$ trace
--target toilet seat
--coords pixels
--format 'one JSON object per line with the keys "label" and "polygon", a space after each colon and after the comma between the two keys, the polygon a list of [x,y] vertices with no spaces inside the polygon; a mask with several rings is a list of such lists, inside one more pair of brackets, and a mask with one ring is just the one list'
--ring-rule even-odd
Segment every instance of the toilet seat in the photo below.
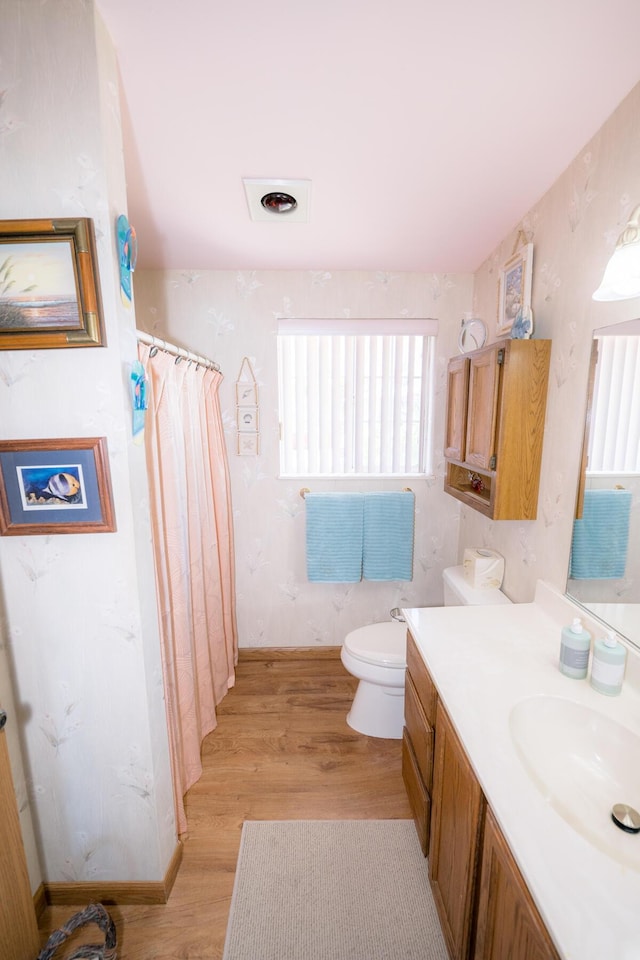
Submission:
{"label": "toilet seat", "polygon": [[359,628],[347,634],[343,642],[344,649],[355,659],[368,664],[404,670],[406,666],[406,626],[400,622],[392,621],[373,624]]}

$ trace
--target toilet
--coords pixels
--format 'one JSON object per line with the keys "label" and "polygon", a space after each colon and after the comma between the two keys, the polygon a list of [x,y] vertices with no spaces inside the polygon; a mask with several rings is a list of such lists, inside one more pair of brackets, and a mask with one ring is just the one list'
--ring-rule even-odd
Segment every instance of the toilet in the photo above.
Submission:
{"label": "toilet", "polygon": [[[395,620],[359,627],[347,634],[342,645],[341,660],[348,672],[360,681],[347,720],[348,726],[360,733],[377,738],[401,739],[404,723],[404,695],[406,660],[406,623]],[[444,606],[506,604],[512,601],[497,587],[478,589],[471,586],[465,579],[462,565],[443,570]]]}

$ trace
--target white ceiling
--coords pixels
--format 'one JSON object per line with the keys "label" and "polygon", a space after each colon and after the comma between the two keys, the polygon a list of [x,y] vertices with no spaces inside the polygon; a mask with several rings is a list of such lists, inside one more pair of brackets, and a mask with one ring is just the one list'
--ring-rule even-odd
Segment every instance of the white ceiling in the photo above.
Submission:
{"label": "white ceiling", "polygon": [[[121,72],[123,121],[130,218],[139,236],[139,267],[187,269],[361,269],[390,271],[453,272],[474,270],[551,185],[640,78],[640,0],[306,0],[96,0],[116,47]],[[310,222],[254,222],[249,218],[242,177],[311,179]]]}

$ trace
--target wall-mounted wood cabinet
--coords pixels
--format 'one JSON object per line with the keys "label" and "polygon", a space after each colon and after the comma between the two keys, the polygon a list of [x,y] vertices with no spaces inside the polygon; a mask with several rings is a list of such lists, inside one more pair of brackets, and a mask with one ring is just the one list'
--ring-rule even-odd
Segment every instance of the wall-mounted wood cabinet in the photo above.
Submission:
{"label": "wall-mounted wood cabinet", "polygon": [[516,340],[508,339],[499,341],[450,361],[448,368],[447,408],[444,446],[446,462],[445,491],[492,519],[531,520],[536,519],[548,382],[551,340]]}

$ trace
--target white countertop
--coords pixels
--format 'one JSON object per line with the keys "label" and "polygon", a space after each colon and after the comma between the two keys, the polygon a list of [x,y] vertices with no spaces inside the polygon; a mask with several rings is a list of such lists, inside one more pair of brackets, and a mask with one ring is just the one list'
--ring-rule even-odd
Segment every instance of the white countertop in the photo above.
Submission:
{"label": "white countertop", "polygon": [[[640,960],[640,872],[619,863],[575,831],[551,805],[526,772],[510,734],[509,717],[512,707],[522,699],[537,695],[552,695],[578,701],[608,716],[640,735],[640,658],[630,649],[624,687],[619,697],[606,697],[593,690],[587,680],[568,679],[557,670],[561,628],[575,615],[581,616],[588,629],[592,627],[584,613],[548,586],[539,583],[535,603],[500,606],[437,607],[404,609],[403,614],[486,796],[560,954],[566,960]],[[640,835],[619,834],[626,842],[640,846]],[[640,809],[640,798],[619,798]],[[603,636],[603,628],[596,623],[593,630],[596,637]],[[629,756],[629,765],[640,764],[640,756]]]}

